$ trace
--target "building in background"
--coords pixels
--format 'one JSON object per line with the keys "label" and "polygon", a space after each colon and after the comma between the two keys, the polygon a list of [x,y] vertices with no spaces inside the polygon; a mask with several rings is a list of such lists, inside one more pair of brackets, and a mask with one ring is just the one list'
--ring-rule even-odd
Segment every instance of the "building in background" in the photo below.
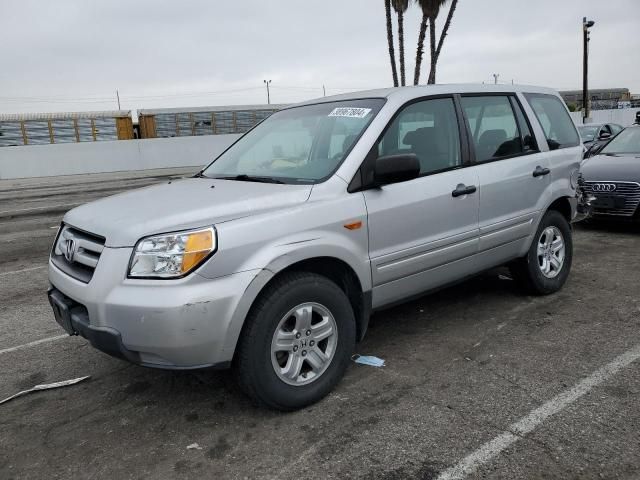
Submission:
{"label": "building in background", "polygon": [[[608,89],[590,89],[589,93],[591,104],[591,110],[615,109],[619,108],[619,102],[627,102],[631,100],[631,95],[629,89],[625,88],[612,88]],[[582,110],[583,106],[582,90],[573,90],[571,91],[561,91],[559,92],[567,105],[571,108],[576,111]]]}

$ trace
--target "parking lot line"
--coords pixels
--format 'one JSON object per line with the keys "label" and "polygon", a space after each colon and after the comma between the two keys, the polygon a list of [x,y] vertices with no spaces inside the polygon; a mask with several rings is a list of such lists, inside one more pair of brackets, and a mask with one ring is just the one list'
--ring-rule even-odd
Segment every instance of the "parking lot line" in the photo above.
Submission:
{"label": "parking lot line", "polygon": [[559,394],[512,425],[504,432],[488,442],[453,466],[440,474],[436,480],[460,480],[473,473],[482,465],[488,462],[514,443],[532,431],[540,424],[553,415],[560,412],[594,388],[615,375],[622,369],[640,358],[640,344],[622,354],[606,365],[585,378],[569,390]]}
{"label": "parking lot line", "polygon": [[45,338],[24,344],[0,350],[0,354],[4,354],[31,347],[46,343],[52,342],[58,340],[69,337],[70,336],[66,334],[50,337]]}
{"label": "parking lot line", "polygon": [[46,265],[40,265],[42,266],[31,267],[12,271],[6,272],[1,272],[0,275],[1,276],[26,272],[40,269],[45,268],[48,266]]}

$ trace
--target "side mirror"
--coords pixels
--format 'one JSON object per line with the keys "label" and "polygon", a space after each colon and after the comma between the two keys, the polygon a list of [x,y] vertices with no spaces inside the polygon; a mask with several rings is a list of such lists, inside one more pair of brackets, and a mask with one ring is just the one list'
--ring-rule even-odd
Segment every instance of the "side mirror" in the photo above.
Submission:
{"label": "side mirror", "polygon": [[607,132],[602,132],[599,137],[599,140],[605,140],[611,138],[611,133]]}
{"label": "side mirror", "polygon": [[378,157],[375,161],[374,170],[374,181],[377,186],[401,182],[413,179],[418,177],[420,172],[420,163],[416,154],[397,154]]}

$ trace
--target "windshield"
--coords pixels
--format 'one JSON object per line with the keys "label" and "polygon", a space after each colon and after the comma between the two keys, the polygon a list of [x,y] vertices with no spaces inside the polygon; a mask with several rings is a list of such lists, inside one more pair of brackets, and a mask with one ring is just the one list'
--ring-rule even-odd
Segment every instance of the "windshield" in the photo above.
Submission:
{"label": "windshield", "polygon": [[334,102],[290,108],[277,112],[261,123],[235,143],[204,170],[203,175],[208,177],[252,181],[270,181],[288,183],[316,183],[329,177],[338,167],[385,102],[382,98]]}
{"label": "windshield", "polygon": [[594,138],[599,128],[599,126],[578,126],[578,130],[581,137],[583,141],[592,141]]}
{"label": "windshield", "polygon": [[627,128],[620,133],[609,143],[606,146],[600,153],[613,155],[618,154],[640,154],[640,128],[634,127]]}

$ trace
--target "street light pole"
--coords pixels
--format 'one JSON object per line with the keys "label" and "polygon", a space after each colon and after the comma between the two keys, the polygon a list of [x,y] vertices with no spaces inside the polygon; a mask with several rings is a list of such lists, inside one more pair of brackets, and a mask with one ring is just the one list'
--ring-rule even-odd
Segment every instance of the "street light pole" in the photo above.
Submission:
{"label": "street light pole", "polygon": [[267,96],[268,104],[270,104],[270,95],[269,86],[272,80],[263,80],[264,84],[265,83],[267,91]]}
{"label": "street light pole", "polygon": [[590,40],[589,35],[589,29],[596,23],[591,20],[587,21],[586,17],[583,17],[583,93],[582,97],[583,103],[583,124],[588,117],[589,119],[590,109],[590,102],[588,88],[588,44]]}

